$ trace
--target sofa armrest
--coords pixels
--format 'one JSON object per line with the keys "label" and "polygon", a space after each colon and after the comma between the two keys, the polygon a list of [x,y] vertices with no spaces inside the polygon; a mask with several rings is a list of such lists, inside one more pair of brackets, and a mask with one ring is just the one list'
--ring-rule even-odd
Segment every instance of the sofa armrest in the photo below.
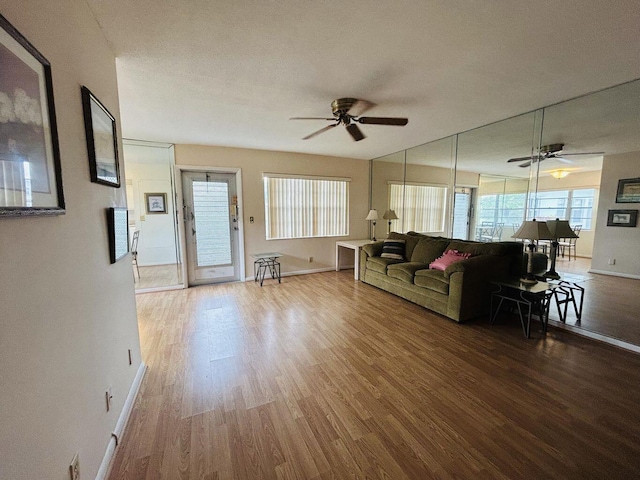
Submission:
{"label": "sofa armrest", "polygon": [[383,247],[384,243],[383,241],[378,241],[380,242],[376,242],[369,244],[363,246],[362,249],[366,254],[368,257],[379,256],[382,254]]}

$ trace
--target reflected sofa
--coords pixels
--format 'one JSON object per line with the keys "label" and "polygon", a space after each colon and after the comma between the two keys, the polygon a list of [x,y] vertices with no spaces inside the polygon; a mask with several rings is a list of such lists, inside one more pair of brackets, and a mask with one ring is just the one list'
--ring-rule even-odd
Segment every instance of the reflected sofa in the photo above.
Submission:
{"label": "reflected sofa", "polygon": [[[523,244],[519,242],[493,242],[489,243],[460,240],[429,236],[411,232],[404,234],[393,232],[388,237],[392,240],[405,240],[404,258],[402,260],[382,257],[384,241],[380,241],[365,245],[360,252],[360,280],[394,294],[459,322],[465,321],[488,313],[492,288],[490,281],[494,279],[521,275],[523,260]],[[449,265],[444,271],[429,269],[429,264],[448,250],[455,250],[459,252],[471,254],[470,258]]]}

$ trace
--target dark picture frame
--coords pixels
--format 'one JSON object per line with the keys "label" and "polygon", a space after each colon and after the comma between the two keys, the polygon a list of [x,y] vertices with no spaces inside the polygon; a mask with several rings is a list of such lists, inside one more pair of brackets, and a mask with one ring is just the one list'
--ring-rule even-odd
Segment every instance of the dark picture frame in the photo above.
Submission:
{"label": "dark picture frame", "polygon": [[636,227],[637,221],[638,210],[609,210],[608,213],[607,226],[626,227]]}
{"label": "dark picture frame", "polygon": [[146,214],[164,214],[168,213],[167,208],[167,193],[145,193]]}
{"label": "dark picture frame", "polygon": [[125,256],[129,252],[128,223],[128,210],[124,207],[111,207],[107,209],[107,222],[110,258],[110,263],[113,264]]}
{"label": "dark picture frame", "polygon": [[53,92],[53,84],[50,62],[0,14],[0,63],[2,70],[0,80],[0,217],[65,214],[65,210],[59,144]]}
{"label": "dark picture frame", "polygon": [[119,161],[116,124],[115,118],[108,110],[92,93],[86,86],[82,86],[81,90],[87,147],[88,151],[91,181],[104,185],[119,188],[121,184],[120,179]]}
{"label": "dark picture frame", "polygon": [[616,203],[640,203],[640,178],[632,178],[630,179],[623,179],[619,180],[616,198]]}

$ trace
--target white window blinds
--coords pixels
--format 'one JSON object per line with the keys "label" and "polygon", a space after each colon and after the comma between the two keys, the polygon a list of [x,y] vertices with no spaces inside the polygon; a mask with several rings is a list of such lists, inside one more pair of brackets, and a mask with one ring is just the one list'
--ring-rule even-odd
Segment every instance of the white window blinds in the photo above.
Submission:
{"label": "white window blinds", "polygon": [[395,211],[400,220],[394,220],[392,226],[395,230],[404,232],[413,231],[425,233],[444,231],[444,226],[446,203],[447,187],[413,184],[402,184],[390,183],[389,188],[389,208]]}
{"label": "white window blinds", "polygon": [[349,196],[349,179],[337,179],[265,174],[264,179],[265,209],[266,239],[282,239],[339,236],[344,236],[348,235],[349,214],[348,210]]}

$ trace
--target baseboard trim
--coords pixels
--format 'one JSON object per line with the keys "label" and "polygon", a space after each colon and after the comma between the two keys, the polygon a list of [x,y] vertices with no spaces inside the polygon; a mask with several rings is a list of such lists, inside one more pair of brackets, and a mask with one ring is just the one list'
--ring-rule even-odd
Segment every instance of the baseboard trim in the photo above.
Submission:
{"label": "baseboard trim", "polygon": [[612,276],[635,279],[640,279],[640,275],[629,274],[609,271],[595,269],[591,269],[587,271],[590,273],[593,273],[611,276]]}
{"label": "baseboard trim", "polygon": [[109,473],[114,453],[118,443],[121,439],[141,385],[147,368],[145,364],[141,363],[139,367],[126,399],[112,435],[110,439],[102,462],[96,476],[96,480],[103,480],[107,478]]}
{"label": "baseboard trim", "polygon": [[572,325],[568,325],[562,322],[550,319],[549,324],[557,328],[579,335],[611,345],[636,353],[640,353],[640,346],[594,332],[584,329],[584,328]]}
{"label": "baseboard trim", "polygon": [[[281,277],[282,277],[311,274],[314,273],[320,273],[324,272],[335,271],[335,267],[328,267],[324,268],[308,270],[303,270],[291,272],[287,272],[281,273]],[[247,277],[245,279],[245,282],[254,281],[255,276]],[[265,275],[265,280],[269,279],[271,278]]]}

